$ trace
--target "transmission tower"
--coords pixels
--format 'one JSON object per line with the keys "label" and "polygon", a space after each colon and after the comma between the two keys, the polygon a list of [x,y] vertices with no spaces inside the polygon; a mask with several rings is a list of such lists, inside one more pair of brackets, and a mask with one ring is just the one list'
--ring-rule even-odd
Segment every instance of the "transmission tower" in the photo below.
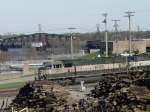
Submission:
{"label": "transmission tower", "polygon": [[103,15],[105,19],[104,19],[103,23],[105,24],[105,39],[106,49],[105,47],[106,51],[106,57],[108,57],[108,37],[107,24],[107,18],[108,14],[106,13],[101,14]]}
{"label": "transmission tower", "polygon": [[118,26],[119,28],[118,22],[121,20],[119,20],[113,19],[115,20],[111,20],[114,21],[114,26],[113,27],[115,28],[115,32],[118,32]]}
{"label": "transmission tower", "polygon": [[116,48],[116,53],[118,57],[118,46],[119,48],[118,43],[118,26],[119,28],[118,22],[121,20],[119,20],[115,19],[111,21],[114,21],[114,26],[113,26],[115,29],[115,36]]}

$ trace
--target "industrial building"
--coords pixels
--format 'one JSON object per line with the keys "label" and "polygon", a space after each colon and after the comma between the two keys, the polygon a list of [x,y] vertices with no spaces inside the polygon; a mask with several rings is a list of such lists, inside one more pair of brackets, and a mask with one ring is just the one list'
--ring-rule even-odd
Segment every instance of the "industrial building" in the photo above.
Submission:
{"label": "industrial building", "polygon": [[[94,41],[87,41],[87,42],[86,46],[89,52],[95,51],[96,49],[102,52],[104,52],[106,47],[106,46],[105,42],[98,40]],[[108,51],[111,52],[112,52],[113,48],[113,42],[108,42]]]}
{"label": "industrial building", "polygon": [[[3,38],[0,42],[0,49],[3,51],[7,51],[12,54],[19,56],[28,56],[28,59],[31,56],[35,57],[35,55],[38,56],[42,55],[41,57],[45,57],[43,55],[51,55],[66,54],[70,54],[71,50],[70,51],[71,42],[70,35],[51,34],[45,33],[34,33],[36,34],[23,35],[15,36],[7,38]],[[80,42],[78,37],[74,37],[73,40],[73,51],[74,53],[78,53],[80,50]]]}
{"label": "industrial building", "polygon": [[143,39],[146,43],[146,51],[149,52],[150,52],[150,39]]}
{"label": "industrial building", "polygon": [[[109,41],[108,44],[108,51],[114,54],[118,54],[117,53],[119,54],[127,52],[129,52],[129,41],[125,40],[123,41]],[[132,40],[132,43],[131,48],[132,52],[137,53],[144,53],[148,51],[148,45],[150,45],[150,43],[146,40]],[[105,52],[106,44],[105,42],[98,40],[94,41],[87,41],[87,42],[86,46],[89,52],[97,51],[104,52]]]}
{"label": "industrial building", "polygon": [[[131,47],[131,51],[134,53],[139,54],[147,52],[146,51],[146,42],[143,40],[132,40]],[[129,52],[129,41],[119,41],[115,42],[114,40],[113,45],[113,54],[119,53],[119,54],[127,52]]]}

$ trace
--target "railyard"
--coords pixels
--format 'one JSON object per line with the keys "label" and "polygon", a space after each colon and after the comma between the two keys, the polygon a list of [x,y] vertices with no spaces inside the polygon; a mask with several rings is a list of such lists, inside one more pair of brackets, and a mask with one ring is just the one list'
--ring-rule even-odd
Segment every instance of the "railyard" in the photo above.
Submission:
{"label": "railyard", "polygon": [[[39,80],[28,82],[25,86],[21,88],[14,98],[10,104],[10,105],[5,106],[6,108],[2,111],[7,112],[15,111],[19,111],[23,109],[27,109],[30,112],[57,112],[55,111],[62,112],[66,111],[69,112],[123,112],[146,112],[150,111],[150,76],[150,72],[147,70],[139,70],[137,71],[130,71],[129,73],[115,74],[107,74],[102,75],[98,78],[96,82],[89,83],[85,81],[85,85],[86,89],[85,91],[81,91],[81,89],[80,84],[76,83],[75,85],[71,84],[71,85],[66,84],[66,81],[61,81],[57,80],[53,81],[47,80]],[[4,108],[2,103],[1,107]],[[3,103],[6,103],[6,99],[5,102]]]}
{"label": "railyard", "polygon": [[[119,57],[120,58],[114,57],[104,58],[93,60],[76,60],[56,61],[51,61],[46,60],[47,63],[39,66],[32,66],[38,64],[32,64],[26,65],[26,61],[24,64],[25,67],[21,68],[14,68],[6,66],[5,69],[1,70],[0,95],[0,103],[2,112],[18,112],[24,110],[31,112],[66,112],[64,111],[73,112],[119,112],[124,110],[124,112],[132,111],[135,112],[145,111],[149,111],[149,89],[150,75],[149,68],[150,70],[149,61],[149,56],[135,56],[132,60],[127,58]],[[34,74],[28,74],[30,70]]]}

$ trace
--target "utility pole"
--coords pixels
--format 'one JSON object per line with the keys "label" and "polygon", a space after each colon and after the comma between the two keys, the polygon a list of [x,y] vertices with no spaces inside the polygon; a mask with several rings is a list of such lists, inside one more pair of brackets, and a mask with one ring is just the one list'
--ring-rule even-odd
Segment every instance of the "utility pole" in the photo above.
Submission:
{"label": "utility pole", "polygon": [[73,53],[73,32],[71,32],[77,28],[73,27],[69,27],[68,30],[70,30],[70,47],[71,59],[73,59],[74,58]]}
{"label": "utility pole", "polygon": [[103,40],[99,37],[101,37],[100,34],[100,25],[98,24],[96,24],[96,30],[97,28],[96,35],[97,36],[95,36],[97,40]]}
{"label": "utility pole", "polygon": [[137,30],[136,39],[139,39],[141,33],[140,32],[140,26],[137,26]]}
{"label": "utility pole", "polygon": [[98,33],[100,32],[100,25],[98,24],[96,24],[96,28]]}
{"label": "utility pole", "polygon": [[140,32],[140,26],[137,26],[137,32]]}
{"label": "utility pole", "polygon": [[118,52],[118,46],[119,48],[118,43],[118,26],[119,28],[118,22],[121,20],[119,20],[115,19],[111,21],[114,21],[115,34],[115,38],[116,46],[116,51],[117,57],[119,53]]}
{"label": "utility pole", "polygon": [[106,49],[105,47],[106,51],[105,49],[106,55],[107,58],[108,56],[108,37],[107,24],[107,15],[109,14],[106,13],[101,14],[103,15],[105,19],[104,19],[103,23],[105,24],[105,39]]}
{"label": "utility pole", "polygon": [[38,24],[38,33],[42,33],[42,25],[40,24]]}
{"label": "utility pole", "polygon": [[131,29],[131,17],[135,15],[132,14],[136,12],[134,12],[129,11],[124,13],[128,14],[124,17],[128,17],[129,21],[129,53],[131,56],[132,48],[132,42]]}

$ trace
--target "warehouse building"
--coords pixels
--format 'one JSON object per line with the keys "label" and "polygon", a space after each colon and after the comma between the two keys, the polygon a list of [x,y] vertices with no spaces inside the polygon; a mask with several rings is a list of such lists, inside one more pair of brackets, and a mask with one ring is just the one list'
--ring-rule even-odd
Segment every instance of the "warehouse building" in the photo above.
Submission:
{"label": "warehouse building", "polygon": [[[114,54],[118,54],[117,53],[119,54],[127,52],[129,52],[129,41],[123,40],[125,41],[109,41],[108,44],[108,51]],[[106,44],[107,43],[97,40],[95,41],[87,41],[86,47],[90,53],[96,51],[105,52]],[[146,51],[146,41],[144,40],[132,40],[132,44],[131,46],[132,52],[137,53],[145,53]]]}

